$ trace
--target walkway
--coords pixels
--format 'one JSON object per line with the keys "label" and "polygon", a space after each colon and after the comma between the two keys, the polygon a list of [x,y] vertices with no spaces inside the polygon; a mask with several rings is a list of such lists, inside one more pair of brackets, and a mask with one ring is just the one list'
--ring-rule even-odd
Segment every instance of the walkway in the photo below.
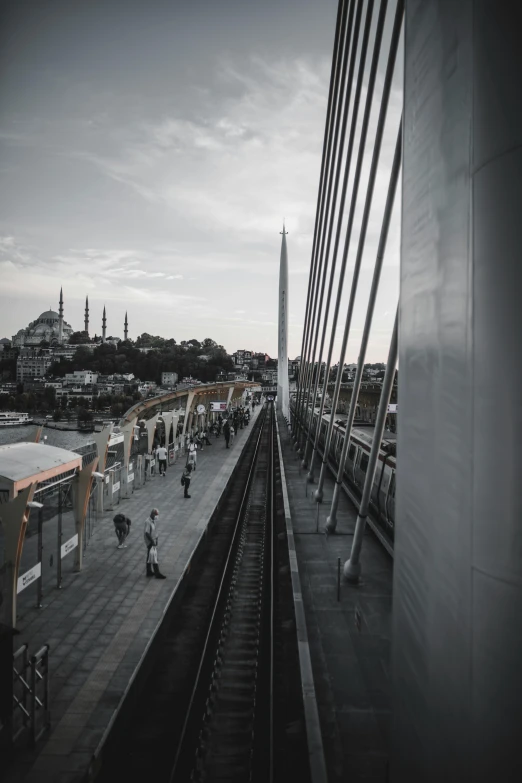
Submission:
{"label": "walkway", "polygon": [[[166,478],[155,477],[117,507],[133,520],[127,548],[119,551],[112,521],[116,510],[102,514],[85,553],[83,570],[78,575],[64,569],[62,590],[52,589],[45,595],[42,610],[32,609],[25,601],[14,647],[28,641],[31,654],[46,642],[50,645],[52,729],[34,752],[21,752],[5,776],[6,783],[74,783],[84,779],[93,755],[113,717],[151,639],[160,623],[186,565],[217,504],[252,429],[252,418],[250,425],[238,433],[230,450],[226,450],[223,435],[199,453],[197,469],[190,486],[191,499],[184,499],[180,479],[184,462],[180,461],[168,470]],[[168,576],[166,580],[147,579],[145,575],[145,546],[143,540],[143,524],[152,507],[158,507],[160,514],[158,524],[160,569]]]}
{"label": "walkway", "polygon": [[326,537],[323,530],[333,492],[333,479],[328,475],[324,489],[324,503],[320,506],[319,534],[315,533],[317,524],[316,503],[311,500],[311,487],[305,483],[306,472],[300,469],[300,461],[291,446],[284,420],[279,418],[279,429],[281,434],[284,464],[307,626],[329,783],[353,782],[386,783],[391,713],[391,701],[389,672],[391,628],[392,561],[371,533],[366,534],[361,558],[363,578],[358,588],[341,581],[341,601],[337,601],[337,558],[343,564],[349,555],[357,511],[342,493],[339,507],[337,534]]}

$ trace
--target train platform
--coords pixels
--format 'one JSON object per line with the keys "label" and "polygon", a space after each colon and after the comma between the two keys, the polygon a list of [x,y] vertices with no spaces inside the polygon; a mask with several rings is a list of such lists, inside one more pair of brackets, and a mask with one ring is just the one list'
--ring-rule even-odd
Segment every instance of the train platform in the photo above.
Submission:
{"label": "train platform", "polygon": [[390,661],[392,595],[392,560],[372,533],[366,532],[361,556],[362,576],[360,584],[355,587],[341,580],[338,601],[338,557],[342,566],[349,557],[357,513],[353,505],[342,492],[340,500],[336,535],[325,536],[325,521],[333,493],[334,479],[328,474],[324,488],[324,500],[317,515],[317,505],[311,496],[315,486],[306,483],[306,475],[293,448],[284,419],[279,416],[278,421],[289,505],[305,614],[323,747],[329,783],[353,782],[386,783],[388,774],[389,736],[391,724]]}
{"label": "train platform", "polygon": [[[184,499],[180,480],[185,459],[180,459],[168,469],[165,479],[157,475],[113,509],[100,515],[85,552],[82,572],[64,572],[62,589],[47,592],[42,609],[24,607],[17,626],[19,633],[14,641],[14,649],[27,642],[31,654],[45,644],[49,644],[51,728],[37,744],[35,750],[18,750],[11,765],[0,770],[0,777],[8,783],[76,783],[92,778],[103,743],[139,671],[139,667],[174,597],[186,569],[229,480],[259,412],[258,406],[248,426],[238,432],[230,449],[226,450],[223,434],[197,454],[197,468],[190,485],[190,499]],[[162,580],[145,577],[146,550],[143,538],[143,524],[154,506],[160,513],[157,529],[159,540],[158,551],[160,568],[167,578]],[[112,519],[119,510],[133,520],[126,549],[118,549]]]}

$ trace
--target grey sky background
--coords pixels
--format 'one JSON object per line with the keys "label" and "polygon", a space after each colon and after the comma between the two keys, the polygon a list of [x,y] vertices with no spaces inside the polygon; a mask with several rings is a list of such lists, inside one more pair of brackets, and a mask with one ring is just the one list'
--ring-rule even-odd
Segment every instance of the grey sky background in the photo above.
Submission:
{"label": "grey sky background", "polygon": [[[106,304],[109,334],[122,336],[124,313],[128,309],[131,338],[145,331],[179,340],[212,337],[229,351],[244,348],[276,354],[277,284],[282,221],[286,217],[289,262],[289,357],[300,354],[331,63],[337,0],[77,0],[21,0],[3,5],[0,27],[0,334],[9,337],[50,306],[56,310],[60,285],[64,288],[65,318],[76,329],[82,329],[85,296],[89,294],[91,335],[101,331],[101,312]],[[356,360],[360,334],[400,112],[402,73],[398,66],[354,324],[347,360]],[[398,208],[390,236],[368,361],[385,360],[398,294]]]}

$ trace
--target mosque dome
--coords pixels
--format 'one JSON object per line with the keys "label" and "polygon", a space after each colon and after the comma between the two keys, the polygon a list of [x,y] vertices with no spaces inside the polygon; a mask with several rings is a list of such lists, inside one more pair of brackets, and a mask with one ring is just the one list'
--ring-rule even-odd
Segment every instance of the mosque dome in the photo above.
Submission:
{"label": "mosque dome", "polygon": [[38,317],[37,321],[48,320],[59,320],[59,314],[55,311],[49,310],[44,312]]}
{"label": "mosque dome", "polygon": [[[19,346],[35,346],[40,345],[43,340],[52,344],[67,342],[73,331],[72,327],[62,318],[62,330],[60,335],[60,313],[50,309],[40,314],[38,318],[30,323],[25,329],[21,329],[13,338],[13,344]],[[63,306],[62,300],[59,306]]]}

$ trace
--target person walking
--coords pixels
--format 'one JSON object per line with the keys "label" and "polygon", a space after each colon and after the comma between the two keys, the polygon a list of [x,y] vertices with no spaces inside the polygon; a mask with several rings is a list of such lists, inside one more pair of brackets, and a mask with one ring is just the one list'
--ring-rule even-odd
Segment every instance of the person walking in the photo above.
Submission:
{"label": "person walking", "polygon": [[226,446],[227,450],[229,448],[230,434],[231,434],[230,430],[230,426],[228,420],[226,420],[223,426],[223,433],[225,438]]}
{"label": "person walking", "polygon": [[156,578],[163,579],[167,578],[159,570],[157,550],[158,540],[156,527],[159,516],[159,512],[157,508],[153,508],[145,523],[144,532],[144,540],[147,547],[146,574],[149,577],[155,576]]}
{"label": "person walking", "polygon": [[230,428],[230,436],[231,442],[233,445],[235,434],[236,428],[235,428],[233,423],[231,423]]}
{"label": "person walking", "polygon": [[191,496],[188,492],[190,485],[192,474],[192,463],[187,463],[183,472],[181,480],[181,483],[184,488],[184,498],[191,498]]}
{"label": "person walking", "polygon": [[207,428],[205,428],[203,429],[202,438],[206,445],[210,446],[211,445],[212,445],[210,440],[209,440]]}
{"label": "person walking", "polygon": [[160,476],[166,476],[167,458],[167,449],[163,446],[158,446],[156,453],[156,458],[158,459]]}
{"label": "person walking", "polygon": [[123,514],[119,513],[113,519],[115,530],[118,540],[118,549],[127,548],[127,545],[124,543],[130,531],[131,520]]}

